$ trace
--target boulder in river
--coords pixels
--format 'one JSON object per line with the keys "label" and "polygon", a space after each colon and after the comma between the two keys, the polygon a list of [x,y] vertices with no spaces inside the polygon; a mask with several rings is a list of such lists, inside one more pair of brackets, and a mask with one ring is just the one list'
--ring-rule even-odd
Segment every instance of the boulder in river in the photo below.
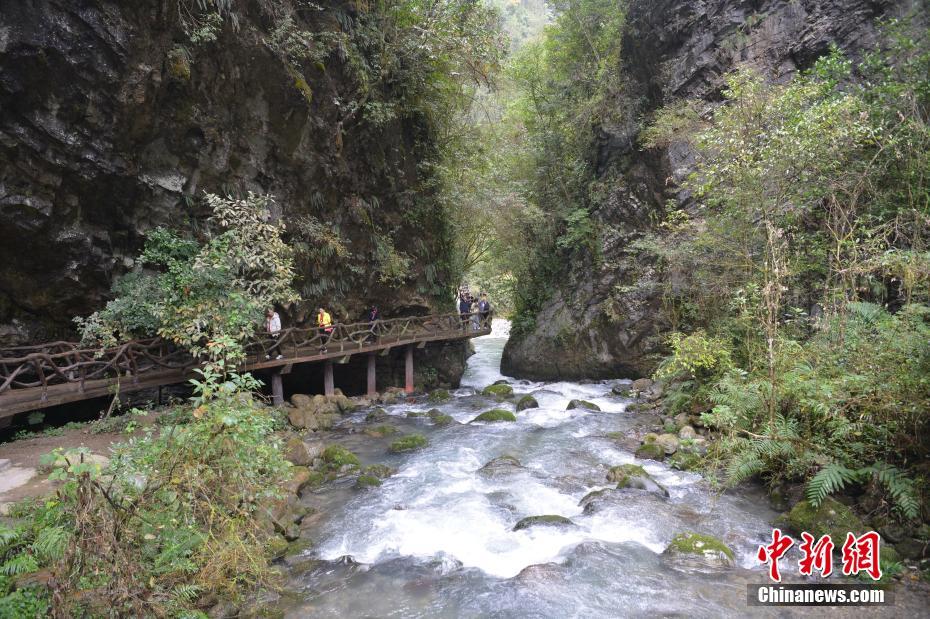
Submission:
{"label": "boulder in river", "polygon": [[482,395],[490,397],[493,397],[499,401],[511,398],[513,395],[513,388],[508,384],[495,384],[485,387],[482,391]]}
{"label": "boulder in river", "polygon": [[449,415],[444,414],[437,409],[431,409],[427,414],[430,420],[437,426],[443,426],[455,424],[455,419]]}
{"label": "boulder in river", "polygon": [[626,489],[624,488],[637,489],[652,492],[668,497],[669,493],[667,489],[653,479],[645,469],[641,466],[633,464],[624,464],[618,466],[612,467],[607,474],[608,481],[617,482],[617,489]]}
{"label": "boulder in river", "polygon": [[295,435],[290,435],[287,439],[284,446],[283,451],[285,459],[297,466],[309,466],[312,462],[313,458],[310,454],[305,444],[301,438]]}
{"label": "boulder in river", "polygon": [[448,391],[444,389],[436,389],[430,393],[428,398],[430,402],[439,403],[445,402],[449,401],[452,397]]}
{"label": "boulder in river", "polygon": [[659,435],[654,444],[663,448],[666,455],[674,454],[677,450],[680,443],[678,437],[670,433],[664,433],[666,434]]}
{"label": "boulder in river", "polygon": [[552,526],[556,527],[575,526],[571,520],[565,517],[558,515],[538,515],[523,518],[513,527],[513,531],[518,531],[537,526]]}
{"label": "boulder in river", "polygon": [[680,439],[685,440],[692,440],[696,438],[697,434],[694,428],[690,425],[686,425],[680,429],[678,435]]}
{"label": "boulder in river", "polygon": [[523,469],[522,465],[518,459],[509,455],[502,455],[489,461],[478,470],[478,473],[490,477],[495,477],[516,472]]}
{"label": "boulder in river", "polygon": [[404,436],[396,440],[390,445],[389,450],[393,453],[401,453],[411,451],[425,447],[428,443],[427,439],[423,436],[419,434],[413,434]]}
{"label": "boulder in river", "polygon": [[472,422],[515,422],[516,420],[514,413],[503,409],[493,409],[482,413],[473,419]]}
{"label": "boulder in river", "polygon": [[539,407],[537,400],[531,395],[528,394],[523,396],[517,401],[516,408],[517,412],[525,410]]}
{"label": "boulder in river", "polygon": [[635,457],[641,459],[647,459],[659,461],[664,461],[666,453],[663,447],[652,441],[651,443],[647,443],[639,447],[635,452]]}
{"label": "boulder in river", "polygon": [[811,503],[805,500],[799,502],[785,515],[785,519],[790,527],[797,533],[805,531],[819,538],[825,535],[830,535],[833,540],[845,540],[848,531],[858,534],[866,532],[868,528],[849,507],[830,497],[825,497],[818,507],[814,507]]}
{"label": "boulder in river", "polygon": [[591,402],[583,400],[577,399],[572,399],[568,404],[566,410],[571,410],[579,408],[594,411],[601,411],[599,406]]}
{"label": "boulder in river", "polygon": [[721,541],[713,536],[691,532],[684,532],[676,535],[662,554],[679,567],[692,568],[724,568],[732,566],[735,561],[735,556],[732,550]]}
{"label": "boulder in river", "polygon": [[352,452],[340,445],[334,445],[329,446],[324,449],[321,457],[324,463],[324,467],[329,470],[341,473],[353,469],[357,469],[360,464],[358,457]]}
{"label": "boulder in river", "polygon": [[653,385],[654,381],[648,378],[641,378],[634,381],[631,386],[632,390],[638,392],[642,392],[648,389]]}

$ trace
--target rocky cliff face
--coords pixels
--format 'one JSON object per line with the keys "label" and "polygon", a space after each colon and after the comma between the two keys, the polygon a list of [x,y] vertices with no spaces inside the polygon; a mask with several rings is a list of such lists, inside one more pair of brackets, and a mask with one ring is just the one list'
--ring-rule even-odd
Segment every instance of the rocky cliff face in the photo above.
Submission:
{"label": "rocky cliff face", "polygon": [[637,143],[642,117],[681,98],[703,100],[709,108],[719,101],[725,75],[741,64],[752,65],[779,82],[808,67],[835,44],[854,59],[876,43],[878,18],[905,13],[915,4],[908,0],[753,0],[632,0],[623,32],[624,73],[629,79],[626,98],[616,104],[623,108],[626,122],[596,128],[591,160],[599,180],[608,183],[611,197],[594,215],[601,229],[601,259],[595,268],[593,259],[568,267],[558,291],[539,314],[533,331],[512,337],[504,352],[503,372],[536,379],[592,378],[647,375],[654,369],[666,327],[658,316],[664,286],[675,284],[632,250],[629,244],[650,227],[670,199],[688,209],[690,196],[676,186],[689,173],[693,155],[685,144],[672,144],[660,152],[640,150]]}
{"label": "rocky cliff face", "polygon": [[[361,10],[354,2],[325,1],[312,11],[298,2],[241,2],[236,21],[222,20],[213,41],[194,41],[181,22],[181,12],[198,7],[197,2],[125,2],[105,0],[4,0],[0,13],[0,345],[72,336],[71,319],[102,307],[114,278],[130,269],[148,231],[161,225],[197,234],[203,221],[202,193],[272,193],[295,241],[314,249],[313,222],[324,222],[354,260],[344,278],[301,260],[301,293],[311,303],[326,302],[341,319],[360,317],[365,303],[380,303],[386,315],[431,310],[443,244],[441,217],[414,200],[421,181],[417,165],[433,150],[428,124],[413,114],[372,121],[348,108],[361,97],[362,86],[339,45],[323,46],[354,26]],[[311,51],[325,49],[315,57],[295,63],[282,56],[287,40],[273,44],[278,24],[269,22],[268,8],[291,11],[293,27],[321,35]],[[401,100],[400,85],[387,82],[367,86],[384,101]],[[386,260],[408,267],[402,276],[382,277],[377,264]],[[304,316],[296,307],[285,319],[293,323]],[[302,217],[311,236],[300,239]]]}

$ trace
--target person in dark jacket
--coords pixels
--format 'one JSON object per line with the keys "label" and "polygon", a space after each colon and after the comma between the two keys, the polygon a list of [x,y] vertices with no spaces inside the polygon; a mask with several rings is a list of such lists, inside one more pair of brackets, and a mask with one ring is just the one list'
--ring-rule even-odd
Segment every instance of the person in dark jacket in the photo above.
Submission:
{"label": "person in dark jacket", "polygon": [[458,307],[461,319],[463,326],[467,326],[468,320],[468,314],[470,313],[471,303],[466,293],[461,293],[459,298]]}
{"label": "person in dark jacket", "polygon": [[490,326],[489,322],[491,310],[491,306],[489,302],[487,293],[483,292],[480,295],[480,300],[478,304],[478,309],[481,319],[481,328],[486,328]]}

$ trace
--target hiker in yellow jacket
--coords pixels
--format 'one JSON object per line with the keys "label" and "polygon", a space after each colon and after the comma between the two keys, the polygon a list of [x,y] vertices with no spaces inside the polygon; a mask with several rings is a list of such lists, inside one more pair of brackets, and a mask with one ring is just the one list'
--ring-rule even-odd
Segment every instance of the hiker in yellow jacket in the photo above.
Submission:
{"label": "hiker in yellow jacket", "polygon": [[332,333],[333,329],[331,315],[322,307],[318,308],[317,322],[322,342],[321,349],[325,351],[325,346],[328,340],[328,335]]}

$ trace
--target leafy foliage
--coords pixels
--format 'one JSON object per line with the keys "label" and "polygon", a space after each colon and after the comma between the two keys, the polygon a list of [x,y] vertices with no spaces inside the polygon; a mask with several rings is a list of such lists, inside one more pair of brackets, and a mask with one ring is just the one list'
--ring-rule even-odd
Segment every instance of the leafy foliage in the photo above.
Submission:
{"label": "leafy foliage", "polygon": [[179,237],[166,229],[157,229],[150,234],[140,258],[143,268],[119,280],[114,289],[116,296],[104,309],[84,318],[75,318],[85,341],[101,345],[112,345],[123,339],[160,335],[198,354],[206,354],[208,343],[228,339],[231,344],[243,342],[257,330],[265,309],[273,304],[295,301],[296,295],[290,287],[294,276],[292,251],[282,240],[283,224],[271,223],[272,198],[250,194],[244,199],[222,198],[213,194],[205,195],[213,214],[210,221],[217,233],[201,244]]}
{"label": "leafy foliage", "polygon": [[657,377],[682,384],[672,391],[695,402],[714,405],[702,418],[725,435],[719,446],[730,484],[752,477],[808,479],[807,498],[816,506],[831,493],[873,481],[882,487],[899,518],[918,518],[926,481],[914,475],[914,467],[927,453],[930,351],[928,347],[930,286],[922,272],[930,219],[927,176],[913,171],[926,157],[914,145],[928,146],[928,54],[917,52],[901,23],[887,27],[895,46],[889,51],[872,55],[856,69],[835,50],[807,73],[786,84],[773,84],[751,70],[740,70],[729,77],[726,102],[705,122],[685,103],[662,112],[644,138],[654,146],[687,139],[699,153],[697,169],[687,183],[703,204],[687,213],[672,211],[655,234],[638,244],[680,279],[665,297],[675,323],[684,328],[669,341],[673,352],[660,367]]}
{"label": "leafy foliage", "polygon": [[86,460],[86,450],[55,451],[44,460],[57,465],[50,477],[63,483],[53,497],[16,506],[17,528],[0,527],[0,579],[47,570],[52,576],[46,587],[10,589],[8,578],[4,597],[0,597],[0,609],[25,608],[47,609],[50,601],[57,616],[99,615],[176,616],[195,611],[203,593],[219,593],[234,597],[256,586],[272,584],[265,548],[272,532],[263,513],[281,496],[279,489],[291,474],[275,433],[284,423],[273,409],[261,407],[246,394],[256,381],[247,376],[206,374],[196,385],[197,396],[182,424],[147,428],[144,435],[115,446],[107,468]]}

